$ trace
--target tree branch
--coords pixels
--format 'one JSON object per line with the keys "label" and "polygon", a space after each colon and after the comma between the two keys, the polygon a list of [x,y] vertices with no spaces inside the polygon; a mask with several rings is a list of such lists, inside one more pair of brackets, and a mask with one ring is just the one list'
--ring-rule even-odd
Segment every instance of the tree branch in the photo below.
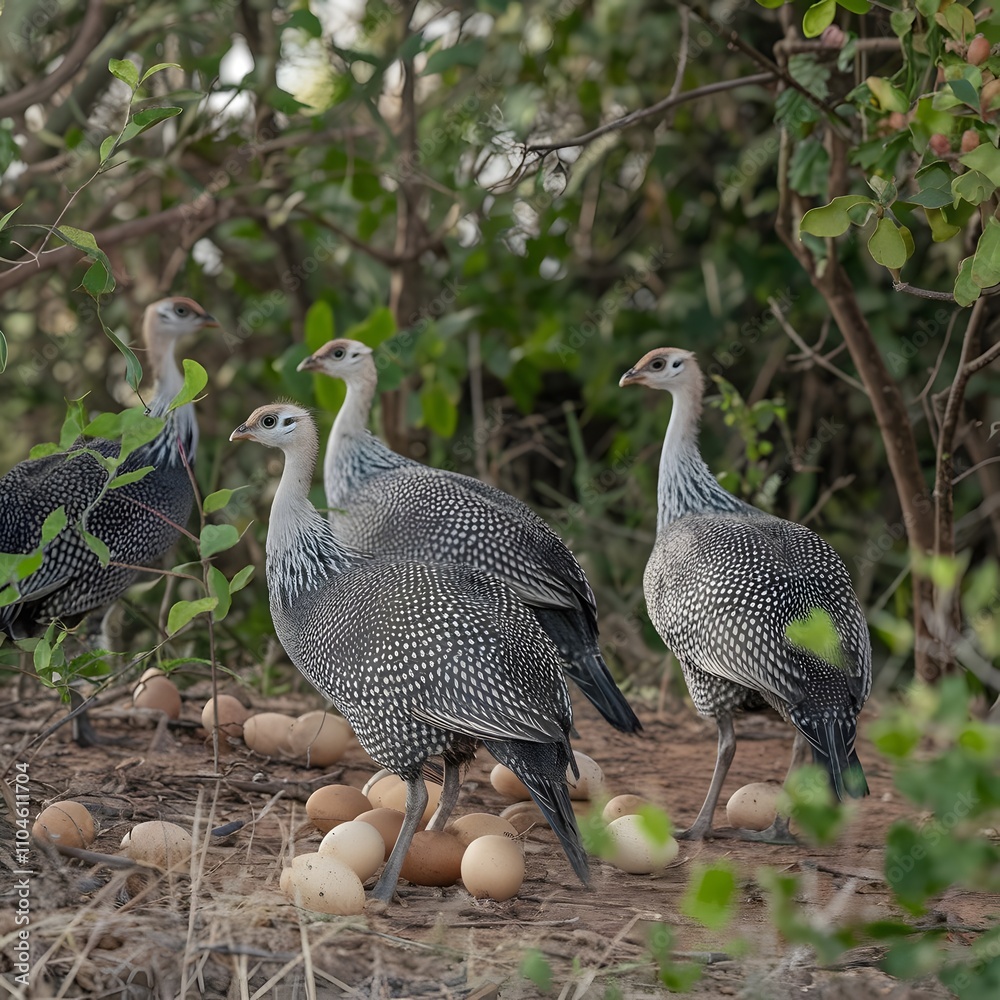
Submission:
{"label": "tree branch", "polygon": [[767,72],[715,83],[676,94],[672,94],[663,100],[647,108],[637,110],[574,138],[548,143],[532,143],[526,147],[526,152],[543,152],[583,145],[610,132],[627,128],[643,120],[660,115],[678,105],[716,93],[734,89],[742,86],[766,83],[776,78],[777,73]]}
{"label": "tree branch", "polygon": [[89,0],[88,5],[74,42],[56,68],[47,76],[31,83],[12,94],[0,98],[0,118],[19,115],[32,105],[46,100],[74,76],[105,34],[103,0]]}

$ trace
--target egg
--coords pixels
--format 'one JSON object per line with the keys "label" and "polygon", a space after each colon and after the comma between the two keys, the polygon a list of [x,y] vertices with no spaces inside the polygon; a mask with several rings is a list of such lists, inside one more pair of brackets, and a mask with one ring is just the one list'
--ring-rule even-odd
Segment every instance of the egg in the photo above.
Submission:
{"label": "egg", "polygon": [[511,801],[525,801],[531,798],[529,790],[513,772],[504,765],[497,763],[490,773],[490,781],[496,791]]}
{"label": "egg", "polygon": [[476,898],[489,898],[499,901],[507,900],[516,895],[523,881],[525,870],[524,859],[519,845],[503,835],[487,835],[473,840],[465,850],[461,864],[461,879],[467,890]]}
{"label": "egg", "polygon": [[[397,810],[405,813],[407,785],[398,775],[390,774],[378,780],[369,788],[368,796],[374,806]],[[436,783],[425,781],[425,786],[428,793],[428,800],[420,821],[420,825],[425,825],[433,815],[440,800],[442,787]]]}
{"label": "egg", "polygon": [[45,841],[55,844],[77,848],[85,848],[95,840],[96,835],[94,822],[90,812],[82,803],[72,800],[65,800],[47,807],[39,813],[32,828],[32,835],[36,840]]}
{"label": "egg", "polygon": [[288,882],[291,898],[299,905],[307,909],[322,913],[340,915],[360,914],[364,910],[365,894],[360,878],[348,865],[338,859],[314,852],[297,856],[293,861]]}
{"label": "egg", "polygon": [[610,799],[603,809],[602,816],[605,822],[609,823],[620,816],[638,813],[642,807],[649,804],[647,800],[633,794],[623,794]]}
{"label": "egg", "polygon": [[605,858],[618,869],[635,874],[648,874],[662,869],[675,859],[678,853],[678,845],[675,839],[669,835],[665,843],[655,843],[644,827],[641,816],[634,814],[626,814],[612,821],[608,826],[611,846]]}
{"label": "egg", "polygon": [[604,778],[602,769],[591,757],[578,751],[573,751],[580,774],[579,780],[573,775],[572,768],[568,765],[566,777],[569,788],[570,798],[574,800],[591,800],[604,794]]}
{"label": "egg", "polygon": [[243,724],[243,738],[249,748],[259,755],[271,757],[276,756],[290,755],[290,747],[289,740],[291,728],[294,721],[291,717],[279,713],[265,712],[250,716]]}
{"label": "egg", "polygon": [[501,817],[486,813],[469,813],[449,823],[445,831],[451,833],[465,846],[481,836],[492,835],[506,836],[520,843],[517,832],[513,825]]}
{"label": "egg", "polygon": [[390,808],[380,807],[360,814],[356,818],[360,821],[369,823],[375,827],[382,836],[385,846],[385,860],[387,860],[397,840],[405,817],[403,812]]}
{"label": "egg", "polygon": [[414,884],[428,886],[452,886],[459,880],[465,847],[454,835],[446,832],[427,830],[415,832],[402,866],[401,877]]}
{"label": "egg", "polygon": [[182,702],[180,694],[175,684],[168,677],[154,675],[145,680],[141,680],[133,692],[133,703],[135,707],[162,711],[171,719],[179,719],[181,712]]}
{"label": "egg", "polygon": [[326,833],[318,849],[319,854],[336,858],[349,866],[358,876],[362,882],[373,876],[386,858],[385,842],[376,827],[369,823],[352,820],[340,824]]}
{"label": "egg", "polygon": [[287,866],[282,869],[279,879],[279,887],[282,892],[289,896],[293,896],[294,892],[293,885],[293,870],[291,866]]}
{"label": "egg", "polygon": [[518,835],[523,835],[536,826],[548,826],[547,821],[538,806],[532,801],[514,803],[503,810],[499,817],[509,823]]}
{"label": "egg", "polygon": [[319,831],[324,834],[344,822],[356,819],[361,814],[370,811],[373,805],[360,790],[352,786],[341,784],[331,784],[319,788],[311,794],[306,803],[306,811],[309,818]]}
{"label": "egg", "polygon": [[175,870],[186,867],[193,850],[193,840],[189,832],[175,823],[159,821],[149,821],[138,824],[122,838],[121,846],[132,860],[145,862],[166,870]]}
{"label": "egg", "polygon": [[741,787],[729,798],[727,805],[727,816],[731,825],[736,828],[760,831],[767,829],[773,822],[777,814],[777,802],[783,786],[775,782],[754,782]]}
{"label": "egg", "polygon": [[303,759],[307,766],[320,767],[327,767],[341,758],[346,750],[351,734],[350,727],[343,718],[323,711],[312,711],[299,716],[292,724],[289,739],[290,752],[293,757]]}
{"label": "egg", "polygon": [[203,728],[211,732],[218,718],[219,732],[225,736],[242,737],[244,724],[251,712],[237,699],[231,695],[221,694],[215,700],[209,699],[203,707],[201,718]]}
{"label": "egg", "polygon": [[166,672],[159,668],[155,667],[149,667],[144,671],[140,677],[140,682],[149,680],[150,678],[157,677],[167,677]]}

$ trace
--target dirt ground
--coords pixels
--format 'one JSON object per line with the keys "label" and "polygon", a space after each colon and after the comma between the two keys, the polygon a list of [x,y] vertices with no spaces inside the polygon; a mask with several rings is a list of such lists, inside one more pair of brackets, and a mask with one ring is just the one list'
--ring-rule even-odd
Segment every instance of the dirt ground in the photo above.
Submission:
{"label": "dirt ground", "polygon": [[[120,744],[82,749],[69,742],[65,727],[39,747],[22,748],[54,711],[51,691],[4,707],[0,721],[0,770],[17,761],[27,763],[33,812],[59,798],[86,802],[100,826],[93,850],[113,855],[131,824],[150,819],[169,819],[201,832],[202,850],[190,873],[155,882],[130,897],[130,873],[34,850],[30,883],[31,986],[19,992],[12,979],[16,895],[5,887],[16,865],[9,810],[0,816],[0,987],[25,997],[386,998],[524,998],[544,995],[520,970],[527,949],[539,949],[552,971],[552,998],[664,997],[649,952],[650,933],[661,923],[672,929],[679,955],[705,964],[692,997],[922,998],[950,996],[936,982],[900,983],[879,971],[874,948],[851,951],[832,969],[817,968],[812,954],[779,940],[753,873],[764,864],[806,875],[805,905],[838,919],[849,913],[888,918],[896,914],[881,874],[883,834],[908,808],[893,788],[887,765],[864,740],[858,748],[872,789],[838,846],[820,850],[717,840],[700,845],[683,844],[676,863],[659,876],[631,876],[593,859],[593,888],[581,887],[548,828],[531,831],[526,842],[527,875],[519,896],[505,903],[474,900],[460,885],[440,890],[402,884],[388,911],[344,919],[298,911],[278,890],[279,873],[293,836],[296,854],[315,849],[321,837],[307,823],[303,805],[311,790],[332,781],[362,786],[375,768],[357,746],[326,773],[257,757],[240,744],[226,750],[215,777],[210,742],[196,723],[209,688],[201,681],[186,690],[182,720],[167,727],[129,709],[127,697],[94,713],[97,727]],[[678,703],[663,709],[636,704],[646,732],[635,739],[614,732],[583,702],[577,708],[578,747],[603,766],[611,792],[640,794],[665,807],[680,827],[693,820],[709,782],[715,755],[715,726]],[[679,912],[692,861],[729,857],[742,875],[738,915],[727,930],[710,933]],[[738,720],[738,753],[722,799],[749,780],[782,779],[791,747],[790,731],[774,717],[754,716]],[[954,890],[942,899],[935,915],[962,930],[988,926],[1000,910],[1000,897]],[[467,774],[457,813],[500,810],[506,805],[487,780],[493,760],[484,752]],[[257,703],[254,708],[296,713],[320,706],[306,695]],[[241,819],[246,825],[226,839],[206,832]]]}

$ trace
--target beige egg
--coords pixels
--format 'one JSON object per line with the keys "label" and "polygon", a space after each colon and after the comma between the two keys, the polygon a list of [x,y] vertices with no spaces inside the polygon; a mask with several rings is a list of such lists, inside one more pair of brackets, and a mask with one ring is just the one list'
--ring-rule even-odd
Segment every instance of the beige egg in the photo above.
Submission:
{"label": "beige egg", "polygon": [[504,765],[498,763],[492,770],[490,776],[491,783],[496,791],[511,801],[525,801],[531,798],[529,790],[513,772]]}
{"label": "beige egg", "polygon": [[318,849],[319,854],[336,858],[349,866],[358,876],[362,882],[373,876],[386,858],[384,839],[373,824],[352,820],[340,824],[326,833]]}
{"label": "beige egg", "polygon": [[605,822],[609,823],[620,816],[638,813],[642,807],[648,805],[648,801],[639,796],[631,794],[624,794],[615,797],[608,801],[603,810],[602,815]]}
{"label": "beige egg", "polygon": [[72,800],[65,800],[47,807],[39,813],[32,828],[32,836],[38,840],[76,848],[85,848],[94,842],[96,836],[95,827],[91,813],[82,803]]}
{"label": "beige egg", "polygon": [[293,757],[304,760],[307,766],[320,767],[328,767],[342,757],[348,745],[351,734],[350,727],[343,718],[323,711],[312,711],[299,716],[292,724],[289,739],[290,750]]}
{"label": "beige egg", "polygon": [[590,800],[603,795],[605,789],[603,772],[599,765],[589,756],[578,751],[573,751],[580,774],[579,780],[573,775],[572,768],[568,766],[566,776],[571,799],[576,800]]}
{"label": "beige egg", "polygon": [[250,716],[243,724],[243,738],[249,748],[259,755],[271,757],[291,755],[289,740],[293,718],[279,713],[266,712]]}
{"label": "beige egg", "polygon": [[140,681],[133,692],[133,705],[138,708],[158,710],[163,712],[171,719],[179,719],[181,712],[182,702],[180,694],[175,684],[168,678],[164,676],[152,676],[148,679]]}
{"label": "beige egg", "polygon": [[452,886],[459,880],[465,847],[455,836],[446,832],[425,830],[415,833],[405,857],[401,871],[401,877],[414,884],[428,886]]}
{"label": "beige egg", "polygon": [[523,856],[519,845],[505,836],[487,835],[476,839],[465,849],[461,865],[461,879],[469,893],[477,898],[489,898],[499,901],[510,899],[517,894],[523,881],[525,869]]}
{"label": "beige egg", "polygon": [[363,813],[357,816],[357,820],[368,823],[374,826],[382,836],[385,846],[385,860],[387,860],[395,844],[400,832],[405,816],[403,812],[391,808],[379,807]]}
{"label": "beige egg", "polygon": [[451,833],[465,846],[481,836],[492,835],[506,836],[520,843],[517,832],[513,825],[506,820],[496,815],[485,813],[470,813],[452,821],[447,827],[446,831]]}
{"label": "beige egg", "polygon": [[311,794],[306,804],[306,811],[309,818],[319,831],[324,834],[340,824],[355,819],[361,814],[371,810],[372,804],[360,790],[352,786],[340,784],[331,784],[319,788]]}
{"label": "beige egg", "polygon": [[548,826],[547,821],[536,804],[532,801],[517,802],[507,807],[500,813],[500,818],[511,824],[519,836],[522,836],[534,827],[541,826]]}
{"label": "beige egg", "polygon": [[211,732],[218,717],[219,729],[220,733],[226,736],[242,737],[244,724],[251,712],[237,699],[230,695],[223,694],[218,696],[216,700],[210,699],[206,702],[203,708],[201,718],[203,728]]}
{"label": "beige egg", "polygon": [[159,668],[155,667],[150,667],[145,670],[140,677],[140,682],[149,680],[154,677],[167,677],[166,672]]}
{"label": "beige egg", "polygon": [[737,789],[729,799],[727,805],[727,816],[731,825],[736,828],[760,831],[767,829],[773,822],[777,814],[777,803],[782,790],[782,785],[775,782],[754,782]]}
{"label": "beige egg", "polygon": [[665,843],[656,843],[649,835],[642,824],[642,817],[636,814],[626,814],[612,821],[608,826],[611,843],[606,859],[617,868],[635,874],[647,874],[661,870],[676,858],[679,845],[673,837],[668,837]]}
{"label": "beige egg", "polygon": [[364,889],[358,876],[347,864],[337,859],[314,852],[297,856],[292,863],[289,894],[296,903],[307,909],[327,914],[344,915],[360,914],[363,910],[365,900]]}
{"label": "beige egg", "polygon": [[130,859],[145,862],[166,870],[185,869],[193,850],[193,840],[189,832],[175,823],[159,821],[148,821],[137,825],[123,837],[121,845]]}
{"label": "beige egg", "polygon": [[279,879],[279,887],[282,892],[289,896],[293,896],[293,868],[289,865],[282,869]]}
{"label": "beige egg", "polygon": [[[372,802],[373,806],[397,810],[405,813],[407,787],[405,782],[396,775],[389,775],[376,782],[369,790],[368,796]],[[442,787],[432,782],[424,781],[428,794],[428,800],[419,824],[423,827],[431,818],[440,800]]]}

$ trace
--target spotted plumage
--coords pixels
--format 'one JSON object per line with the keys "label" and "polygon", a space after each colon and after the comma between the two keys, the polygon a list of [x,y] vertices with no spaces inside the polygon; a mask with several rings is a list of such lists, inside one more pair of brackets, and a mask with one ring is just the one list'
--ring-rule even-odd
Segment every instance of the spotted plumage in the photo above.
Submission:
{"label": "spotted plumage", "polygon": [[78,522],[104,542],[110,551],[111,561],[133,567],[155,566],[176,540],[192,509],[193,491],[184,459],[194,461],[198,435],[191,403],[169,412],[170,403],[184,383],[173,354],[178,339],[216,322],[193,300],[179,297],[153,303],[145,312],[143,332],[158,385],[149,406],[150,415],[166,419],[165,426],[154,440],[133,452],[121,466],[121,474],[152,465],[154,469],[136,482],[103,492],[109,476],[93,457],[86,454],[71,455],[77,448],[89,448],[108,458],[119,454],[120,442],[80,437],[67,452],[21,462],[0,479],[0,552],[31,552],[40,544],[42,527],[47,516],[61,505],[65,508],[68,524],[44,549],[42,565],[36,572],[15,584],[20,598],[0,608],[0,630],[15,638],[34,635],[55,618],[72,627],[87,615],[110,606],[139,576],[139,569],[113,565],[102,566],[77,529]]}
{"label": "spotted plumage", "polygon": [[[664,443],[659,474],[657,538],[643,577],[648,611],[658,632],[680,661],[695,708],[720,722],[720,753],[712,788],[690,835],[704,836],[711,832],[711,819],[735,745],[730,718],[737,711],[771,706],[807,739],[816,760],[827,768],[838,796],[868,792],[854,747],[859,713],[870,691],[872,675],[870,639],[865,618],[842,560],[826,542],[806,527],[768,514],[732,496],[716,481],[699,453],[697,438],[704,382],[694,354],[669,347],[650,352],[620,380],[622,385],[637,383],[671,392],[675,401]],[[818,641],[807,642],[797,627],[818,621]]]}
{"label": "spotted plumage", "polygon": [[376,898],[390,899],[408,843],[423,809],[418,800],[423,763],[436,755],[455,765],[470,761],[479,740],[524,781],[552,825],[577,873],[586,881],[587,868],[566,786],[566,770],[570,762],[571,706],[557,650],[527,608],[507,584],[468,565],[367,556],[345,545],[332,523],[309,504],[308,492],[318,448],[315,425],[307,412],[291,404],[280,403],[260,408],[231,435],[282,449],[286,465],[273,501],[267,539],[266,571],[274,629],[293,663],[349,720],[362,746],[376,762],[402,776],[408,783],[407,822],[375,891]]}
{"label": "spotted plumage", "polygon": [[609,722],[626,733],[641,730],[641,724],[614,681],[599,651],[596,602],[584,572],[560,538],[524,503],[502,491],[455,472],[431,468],[397,454],[366,429],[378,378],[371,349],[355,340],[332,340],[300,365],[300,369],[319,371],[345,381],[348,395],[332,430],[324,461],[324,479],[328,504],[339,534],[359,549],[390,556],[442,562],[459,561],[502,578],[531,609],[539,623],[559,649],[565,670]]}

